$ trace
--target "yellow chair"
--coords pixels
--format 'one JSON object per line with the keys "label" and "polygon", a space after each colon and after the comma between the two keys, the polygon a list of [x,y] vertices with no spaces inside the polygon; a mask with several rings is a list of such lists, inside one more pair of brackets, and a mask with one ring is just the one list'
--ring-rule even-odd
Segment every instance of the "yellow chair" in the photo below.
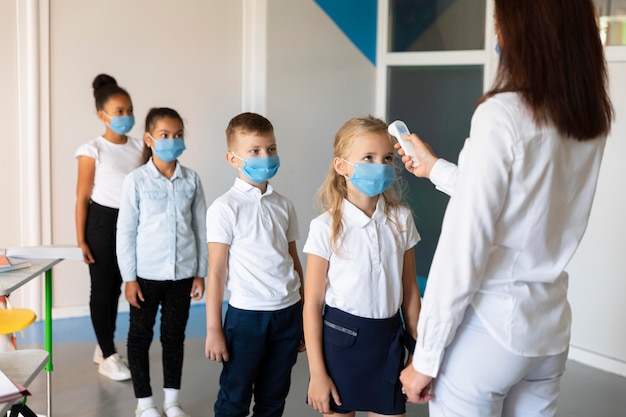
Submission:
{"label": "yellow chair", "polygon": [[23,308],[12,308],[0,310],[0,334],[10,334],[24,329],[34,322],[36,318],[36,314],[32,310]]}

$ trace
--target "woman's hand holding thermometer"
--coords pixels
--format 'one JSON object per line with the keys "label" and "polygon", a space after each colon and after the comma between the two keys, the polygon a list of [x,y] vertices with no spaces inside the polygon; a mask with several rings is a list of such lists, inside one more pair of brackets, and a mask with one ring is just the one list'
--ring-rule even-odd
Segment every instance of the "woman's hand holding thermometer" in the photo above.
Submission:
{"label": "woman's hand holding thermometer", "polygon": [[404,153],[412,158],[414,168],[418,166],[420,162],[416,154],[413,143],[409,140],[404,138],[404,135],[409,135],[410,133],[406,125],[403,121],[397,120],[388,125],[388,132],[397,139],[397,141],[400,145],[404,151]]}

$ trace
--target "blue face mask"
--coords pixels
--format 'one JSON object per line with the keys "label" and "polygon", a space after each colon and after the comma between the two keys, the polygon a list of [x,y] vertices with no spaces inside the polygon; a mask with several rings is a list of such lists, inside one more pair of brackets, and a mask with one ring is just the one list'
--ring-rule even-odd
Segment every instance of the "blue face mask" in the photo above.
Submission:
{"label": "blue face mask", "polygon": [[495,47],[495,51],[499,58],[500,57],[501,59],[501,47],[500,49],[499,38],[497,34],[495,37],[496,44]]}
{"label": "blue face mask", "polygon": [[110,116],[103,111],[103,113],[112,121],[108,125],[112,131],[119,135],[125,135],[131,130],[135,123],[134,116]]}
{"label": "blue face mask", "polygon": [[161,139],[154,139],[149,133],[149,135],[154,141],[153,153],[161,160],[165,162],[170,162],[176,160],[183,152],[186,148],[183,138]]}
{"label": "blue face mask", "polygon": [[344,159],[344,161],[354,167],[353,175],[347,179],[355,186],[353,187],[370,197],[376,196],[384,192],[392,184],[396,177],[395,168],[393,165],[385,164],[363,163],[352,164]]}
{"label": "blue face mask", "polygon": [[280,165],[279,157],[276,155],[268,157],[250,158],[242,158],[233,153],[237,158],[242,160],[244,164],[241,170],[246,177],[251,181],[255,183],[262,183],[272,178],[277,172]]}

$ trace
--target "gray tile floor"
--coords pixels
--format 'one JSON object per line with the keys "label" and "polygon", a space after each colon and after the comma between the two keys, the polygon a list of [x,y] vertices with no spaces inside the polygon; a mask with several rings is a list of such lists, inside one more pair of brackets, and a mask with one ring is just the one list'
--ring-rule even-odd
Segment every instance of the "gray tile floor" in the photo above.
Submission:
{"label": "gray tile floor", "polygon": [[[91,360],[94,343],[57,343],[54,347],[54,370],[52,374],[52,417],[108,417],[133,416],[136,404],[130,382],[113,382],[99,375]],[[558,417],[626,417],[626,379],[570,361],[563,381]],[[181,398],[185,410],[194,417],[212,416],[212,406],[217,394],[220,365],[204,359],[204,339],[187,339]],[[293,371],[292,386],[286,405],[285,416],[311,417],[320,415],[305,404],[304,400],[308,378],[308,373],[305,354],[301,354]],[[33,395],[27,402],[38,414],[46,415],[46,380],[43,372],[29,388]],[[156,340],[151,348],[152,383],[155,398],[162,403],[161,351],[160,343]],[[428,417],[427,407],[410,404],[407,411],[408,417]],[[121,352],[126,351],[122,342],[117,345]]]}

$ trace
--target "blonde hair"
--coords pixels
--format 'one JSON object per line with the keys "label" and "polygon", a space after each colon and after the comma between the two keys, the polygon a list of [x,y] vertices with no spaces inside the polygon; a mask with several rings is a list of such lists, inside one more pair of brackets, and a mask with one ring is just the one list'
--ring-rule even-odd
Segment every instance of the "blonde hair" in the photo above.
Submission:
{"label": "blonde hair", "polygon": [[[347,187],[345,177],[336,172],[333,161],[331,162],[327,177],[317,193],[318,203],[322,212],[328,211],[332,218],[331,237],[331,249],[337,254],[339,238],[343,230],[342,217],[342,207],[343,201],[347,196]],[[374,133],[386,138],[393,144],[393,140],[387,131],[387,124],[383,121],[372,116],[360,118],[352,118],[342,125],[335,136],[333,158],[346,158],[351,146],[358,137]],[[398,181],[394,181],[390,187],[382,193],[385,201],[384,212],[388,219],[394,222],[391,212],[396,210],[400,205],[400,192],[398,188]]]}

